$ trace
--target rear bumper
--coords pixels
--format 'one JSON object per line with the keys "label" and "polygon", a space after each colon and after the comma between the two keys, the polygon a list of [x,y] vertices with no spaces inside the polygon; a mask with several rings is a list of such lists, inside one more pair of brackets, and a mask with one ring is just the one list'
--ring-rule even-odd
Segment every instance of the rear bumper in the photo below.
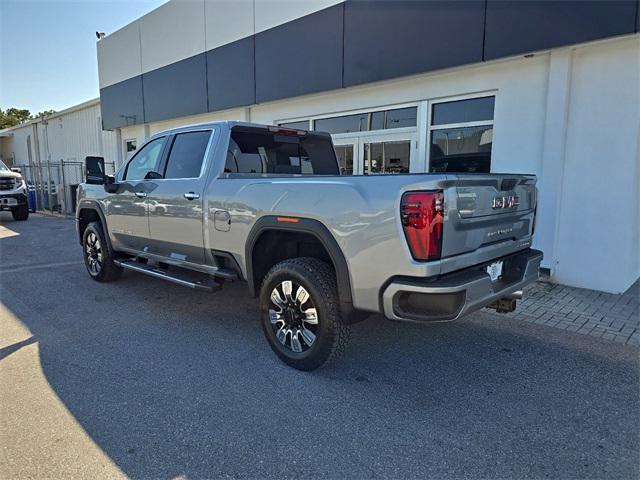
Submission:
{"label": "rear bumper", "polygon": [[385,316],[391,320],[423,322],[444,321],[454,320],[490,304],[519,290],[538,279],[540,265],[543,255],[539,250],[528,249],[491,261],[504,260],[503,277],[493,283],[486,271],[487,262],[461,271],[441,276],[436,280],[410,278],[394,279],[382,292],[382,305]]}

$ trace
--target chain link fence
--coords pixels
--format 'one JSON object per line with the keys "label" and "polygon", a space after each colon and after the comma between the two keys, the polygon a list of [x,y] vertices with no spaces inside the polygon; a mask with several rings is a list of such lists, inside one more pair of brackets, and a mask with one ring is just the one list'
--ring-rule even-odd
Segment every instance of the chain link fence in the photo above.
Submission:
{"label": "chain link fence", "polygon": [[[21,173],[27,184],[29,201],[29,206],[32,211],[47,211],[70,215],[75,213],[77,188],[79,184],[85,182],[85,162],[73,161],[61,161],[59,162],[46,162],[41,164],[23,165],[13,165],[21,169]],[[111,176],[115,171],[115,164],[111,162],[105,162],[105,173]]]}

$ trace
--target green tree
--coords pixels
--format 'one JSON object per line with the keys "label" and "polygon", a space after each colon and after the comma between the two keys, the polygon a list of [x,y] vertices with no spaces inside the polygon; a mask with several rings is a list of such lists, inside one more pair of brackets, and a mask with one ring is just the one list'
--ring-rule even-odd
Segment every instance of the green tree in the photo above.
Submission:
{"label": "green tree", "polygon": [[20,109],[11,107],[4,111],[0,108],[0,129],[8,128],[25,122],[29,120],[37,119],[43,116],[48,116],[57,112],[52,109],[40,112],[34,115],[27,109]]}
{"label": "green tree", "polygon": [[48,116],[53,114],[57,112],[56,111],[52,109],[48,110],[46,110],[34,115],[31,115],[31,119],[34,119],[39,118],[43,116]]}
{"label": "green tree", "polygon": [[31,113],[28,109],[8,108],[5,112],[0,108],[0,129],[2,129],[14,126],[24,122],[31,118]]}

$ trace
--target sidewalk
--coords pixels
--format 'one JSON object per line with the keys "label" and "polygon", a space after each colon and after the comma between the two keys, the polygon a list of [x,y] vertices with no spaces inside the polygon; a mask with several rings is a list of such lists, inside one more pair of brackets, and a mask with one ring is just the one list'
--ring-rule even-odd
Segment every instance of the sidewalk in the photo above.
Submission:
{"label": "sidewalk", "polygon": [[509,315],[534,323],[547,325],[569,331],[590,335],[625,344],[640,346],[640,281],[636,281],[624,294],[618,295],[554,284],[541,280],[525,289],[523,299],[519,301],[517,310]]}

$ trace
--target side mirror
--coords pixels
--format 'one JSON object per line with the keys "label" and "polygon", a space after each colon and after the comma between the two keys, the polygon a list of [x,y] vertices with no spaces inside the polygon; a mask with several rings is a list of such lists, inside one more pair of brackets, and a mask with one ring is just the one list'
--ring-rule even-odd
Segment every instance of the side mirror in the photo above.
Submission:
{"label": "side mirror", "polygon": [[98,185],[105,184],[105,163],[103,157],[88,156],[85,158],[86,184],[96,184]]}
{"label": "side mirror", "polygon": [[10,169],[12,172],[20,174],[22,173],[22,170],[20,168],[14,167]]}
{"label": "side mirror", "polygon": [[112,175],[108,175],[104,176],[104,188],[107,193],[116,193],[118,189],[118,185],[115,180],[115,177]]}
{"label": "side mirror", "polygon": [[161,174],[155,171],[148,171],[144,178],[146,180],[153,180],[162,179],[163,177]]}

